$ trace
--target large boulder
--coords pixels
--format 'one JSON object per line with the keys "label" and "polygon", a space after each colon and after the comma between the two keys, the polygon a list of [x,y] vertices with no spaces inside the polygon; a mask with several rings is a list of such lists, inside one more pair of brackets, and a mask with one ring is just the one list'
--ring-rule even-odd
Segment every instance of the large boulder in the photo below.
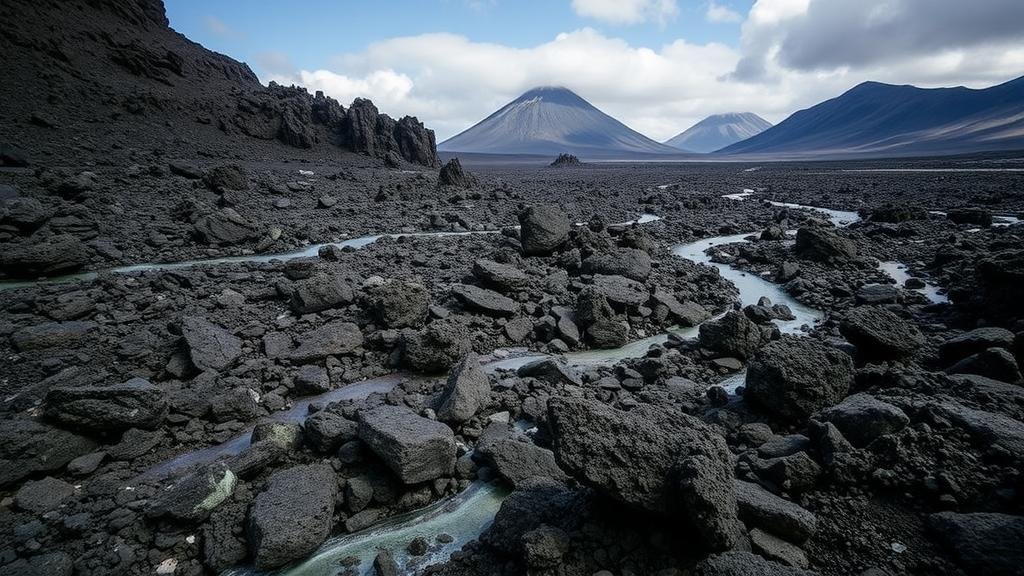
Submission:
{"label": "large boulder", "polygon": [[758,527],[791,541],[801,543],[805,541],[815,533],[817,524],[815,515],[795,503],[780,497],[766,490],[757,484],[736,479],[735,489],[740,519],[749,526]]}
{"label": "large boulder", "polygon": [[231,496],[237,483],[237,478],[234,472],[222,463],[215,463],[208,466],[204,466],[182,477],[169,486],[165,486],[149,503],[147,514],[152,517],[168,516],[179,521],[192,522],[200,522],[208,517],[211,512]]}
{"label": "large boulder", "polygon": [[54,472],[61,469],[70,462],[79,457],[93,452],[98,445],[90,438],[65,430],[56,428],[34,419],[9,417],[0,420],[0,438],[4,438],[0,445],[0,488],[6,488],[38,473]]}
{"label": "large boulder", "polygon": [[69,234],[63,234],[43,239],[5,247],[0,253],[0,267],[5,275],[17,277],[52,276],[77,270],[88,264],[90,255],[88,250],[77,237]]}
{"label": "large boulder", "polygon": [[245,168],[238,164],[225,164],[210,169],[203,176],[204,183],[212,190],[216,192],[249,190],[249,185],[248,174]]}
{"label": "large boulder", "polygon": [[889,284],[867,284],[859,288],[856,292],[856,303],[859,305],[873,305],[894,304],[900,299],[900,288]]}
{"label": "large boulder", "polygon": [[548,383],[553,386],[567,385],[576,386],[582,386],[582,381],[578,372],[571,366],[564,361],[551,357],[534,360],[526,363],[519,367],[516,372],[519,377],[531,377]]}
{"label": "large boulder", "polygon": [[407,408],[385,405],[361,413],[358,431],[361,440],[406,484],[414,484],[452,475],[454,469],[456,454],[455,438],[451,429],[442,423],[419,416]]}
{"label": "large boulder", "polygon": [[438,185],[462,188],[469,188],[476,184],[476,178],[471,174],[464,170],[458,158],[452,158],[441,168],[438,179]]}
{"label": "large boulder", "polygon": [[989,576],[1019,576],[1024,566],[1024,523],[1024,517],[998,513],[968,513],[942,512],[929,516],[928,525],[935,537],[945,550],[949,550],[967,574],[983,574]]}
{"label": "large boulder", "polygon": [[698,340],[701,347],[706,349],[716,355],[734,357],[742,359],[750,358],[770,339],[771,331],[764,329],[752,321],[743,313],[739,311],[732,310],[717,320],[706,322],[700,325]]}
{"label": "large boulder", "polygon": [[987,209],[975,207],[951,208],[947,213],[947,219],[957,224],[964,224],[987,227],[991,225],[993,220],[992,213]]}
{"label": "large boulder", "polygon": [[469,353],[454,367],[449,377],[444,391],[440,399],[436,412],[438,418],[442,421],[460,423],[471,419],[477,411],[489,401],[490,393],[490,384],[487,376],[480,365],[479,358],[475,353]]}
{"label": "large boulder", "polygon": [[195,316],[189,316],[182,319],[179,326],[185,347],[192,365],[199,371],[211,370],[220,371],[230,367],[241,354],[241,340],[223,328],[213,324],[204,318]]}
{"label": "large boulder", "polygon": [[816,420],[833,423],[848,441],[856,447],[864,447],[880,437],[897,432],[902,429],[909,423],[909,419],[901,409],[891,404],[882,401],[866,393],[859,393],[848,397],[838,404],[828,408],[819,413]]}
{"label": "large boulder", "polygon": [[75,492],[75,487],[61,480],[51,477],[46,477],[40,480],[26,482],[14,495],[13,503],[18,509],[35,514],[41,515],[47,512],[55,510],[65,501],[69,499]]}
{"label": "large boulder", "polygon": [[853,380],[854,373],[853,362],[847,354],[809,338],[785,336],[763,347],[749,364],[745,382],[746,387],[745,398],[778,418],[789,420],[801,420],[828,406],[834,405],[845,397]]}
{"label": "large boulder", "polygon": [[849,342],[855,346],[860,357],[867,360],[885,360],[902,358],[914,354],[924,343],[924,338],[917,327],[884,308],[877,306],[858,306],[847,312],[839,327],[840,332]]}
{"label": "large boulder", "polygon": [[473,274],[484,283],[506,292],[522,289],[528,285],[530,280],[529,276],[519,268],[511,264],[501,263],[485,259],[474,262]]}
{"label": "large boulder", "polygon": [[333,453],[344,443],[358,438],[358,423],[345,417],[337,412],[327,409],[315,413],[306,419],[304,423],[304,435],[309,444],[322,453]]}
{"label": "large boulder", "polygon": [[447,371],[463,356],[470,351],[470,342],[467,336],[469,328],[465,320],[460,317],[454,316],[449,318],[433,321],[420,331],[405,331],[402,335],[402,359],[405,364],[416,371],[431,373]]}
{"label": "large boulder", "polygon": [[981,352],[990,348],[1002,348],[1011,349],[1014,341],[1014,333],[1004,328],[996,327],[982,327],[955,336],[945,341],[939,348],[940,359],[947,364],[952,364],[968,356]]}
{"label": "large boulder", "polygon": [[470,285],[458,284],[452,287],[452,294],[462,302],[465,307],[471,310],[494,316],[513,316],[519,309],[519,304],[505,296],[491,290]]}
{"label": "large boulder", "polygon": [[834,229],[821,226],[811,226],[798,229],[794,249],[797,255],[805,259],[827,262],[845,261],[855,258],[857,253],[855,244],[850,240],[839,235]]}
{"label": "large boulder", "polygon": [[481,536],[481,541],[498,550],[508,554],[519,555],[525,554],[525,546],[524,537],[530,532],[544,525],[555,527],[569,527],[583,516],[586,504],[579,491],[571,489],[564,483],[548,478],[531,478],[520,483],[516,488],[502,503],[491,525]]}
{"label": "large boulder", "polygon": [[232,245],[255,239],[259,236],[258,228],[256,224],[243,217],[232,208],[223,208],[219,210],[210,212],[197,218],[193,224],[194,232],[205,244],[218,245]]}
{"label": "large boulder", "polygon": [[647,252],[631,248],[619,248],[609,251],[599,252],[592,255],[583,260],[582,265],[583,272],[589,274],[620,275],[634,280],[641,281],[645,280],[650,276],[652,267],[651,259]]}
{"label": "large boulder", "polygon": [[145,379],[134,378],[124,383],[110,386],[59,387],[51,389],[45,397],[45,412],[47,416],[69,427],[101,431],[140,428],[152,429],[160,425],[167,411],[168,404],[163,391]]}
{"label": "large boulder", "polygon": [[288,355],[293,361],[306,362],[320,360],[329,356],[345,355],[353,352],[363,344],[363,336],[358,326],[352,322],[334,321],[312,330],[304,334],[297,339],[299,345]]}
{"label": "large boulder", "polygon": [[485,462],[495,470],[501,477],[514,486],[518,486],[529,479],[541,477],[562,481],[567,480],[568,476],[559,467],[552,451],[535,445],[531,442],[508,437],[486,445],[481,451]]}
{"label": "large boulder", "polygon": [[689,301],[681,302],[672,293],[658,287],[651,296],[657,305],[664,306],[668,317],[680,326],[687,327],[696,326],[708,319],[711,315],[704,307],[697,303]]}
{"label": "large boulder", "polygon": [[391,280],[377,286],[373,286],[366,289],[365,301],[374,318],[383,326],[389,328],[396,328],[417,327],[423,324],[427,316],[430,303],[430,294],[422,284],[395,280]]}
{"label": "large boulder", "polygon": [[997,380],[1014,383],[1020,382],[1022,378],[1020,370],[1015,357],[1006,349],[993,347],[967,357],[947,368],[946,372],[952,374],[974,374]]}
{"label": "large boulder", "polygon": [[642,283],[620,275],[604,275],[598,274],[593,277],[593,285],[597,292],[605,297],[609,302],[627,306],[639,306],[646,303],[650,297],[648,290]]}
{"label": "large boulder", "polygon": [[629,334],[629,325],[621,319],[617,318],[606,297],[593,287],[588,287],[583,289],[577,297],[576,312],[576,319],[586,338],[594,348],[616,348],[625,344]]}
{"label": "large boulder", "polygon": [[726,549],[735,544],[738,524],[731,455],[724,439],[701,421],[689,415],[643,404],[627,412],[613,408],[597,401],[577,398],[554,398],[549,401],[549,414],[554,452],[561,467],[588,485],[614,499],[632,507],[688,522],[711,549]]}
{"label": "large boulder", "polygon": [[966,282],[962,288],[955,285],[951,287],[951,298],[958,304],[978,304],[994,318],[1014,318],[1024,313],[1024,299],[1020,299],[1020,288],[1024,280],[1024,249],[1007,249],[996,252],[981,252],[975,264],[973,274],[969,273],[972,282]]}
{"label": "large boulder", "polygon": [[332,468],[325,464],[297,466],[277,472],[270,477],[266,489],[256,497],[249,512],[247,527],[247,538],[255,567],[259,570],[266,570],[282,566],[290,562],[306,557],[324,542],[331,530],[337,489],[337,478]]}
{"label": "large boulder", "polygon": [[693,576],[814,576],[818,573],[808,571],[800,568],[788,566],[766,559],[750,552],[736,550],[707,558],[696,565],[693,571]]}
{"label": "large boulder", "polygon": [[0,194],[0,222],[14,227],[24,233],[33,231],[42,225],[52,214],[46,209],[40,201],[34,198],[16,197],[3,198]]}
{"label": "large boulder", "polygon": [[528,208],[519,214],[519,221],[521,226],[520,237],[523,253],[527,255],[542,255],[549,254],[562,245],[568,238],[571,226],[568,218],[563,210],[557,206],[545,205],[541,205]]}
{"label": "large boulder", "polygon": [[290,302],[292,309],[299,314],[315,313],[349,304],[354,300],[354,292],[352,286],[343,278],[326,274],[317,274],[312,277],[297,281],[293,287]]}
{"label": "large boulder", "polygon": [[928,403],[927,408],[938,416],[969,432],[978,446],[988,450],[996,448],[1004,452],[1010,459],[1019,463],[1024,461],[1024,423],[1004,414],[973,409],[951,400],[947,401],[939,401]]}

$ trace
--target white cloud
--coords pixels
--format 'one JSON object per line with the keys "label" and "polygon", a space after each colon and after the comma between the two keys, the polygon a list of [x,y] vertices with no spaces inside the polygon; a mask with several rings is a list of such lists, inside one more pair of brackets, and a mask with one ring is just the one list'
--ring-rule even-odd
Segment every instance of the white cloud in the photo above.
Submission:
{"label": "white cloud", "polygon": [[320,90],[346,104],[358,97],[371,98],[378,107],[386,110],[398,108],[407,101],[413,86],[413,80],[407,76],[388,69],[374,71],[366,75],[354,77],[336,73],[328,70],[300,71],[293,75],[272,74],[266,80],[284,84],[295,84],[304,86],[311,91]]}
{"label": "white cloud", "polygon": [[572,0],[572,7],[578,15],[614,24],[629,25],[650,21],[663,25],[677,16],[679,11],[676,0]]}
{"label": "white cloud", "polygon": [[[337,56],[324,70],[288,72],[266,70],[266,80],[301,84],[312,90],[322,90],[346,104],[358,96],[372,98],[381,110],[394,116],[415,115],[436,131],[439,141],[468,128],[523,92],[538,85],[564,85],[641,133],[662,141],[712,113],[750,110],[775,123],[797,110],[836,96],[865,80],[926,86],[961,85],[983,87],[1024,74],[1024,44],[1013,38],[953,43],[949,47],[924,51],[907,48],[881,58],[855,59],[856,51],[847,51],[844,59],[796,65],[792,63],[800,52],[791,43],[818,0],[758,0],[743,23],[740,47],[691,43],[681,39],[656,48],[641,47],[587,28],[560,34],[550,41],[523,48],[474,41],[459,35],[442,33],[393,38],[372,44],[361,51]],[[890,21],[895,13],[879,8],[868,11],[877,22]],[[912,0],[862,0],[880,6]]]}
{"label": "white cloud", "polygon": [[725,5],[719,4],[712,0],[708,5],[705,16],[708,21],[714,23],[735,23],[742,22],[744,18],[740,13]]}

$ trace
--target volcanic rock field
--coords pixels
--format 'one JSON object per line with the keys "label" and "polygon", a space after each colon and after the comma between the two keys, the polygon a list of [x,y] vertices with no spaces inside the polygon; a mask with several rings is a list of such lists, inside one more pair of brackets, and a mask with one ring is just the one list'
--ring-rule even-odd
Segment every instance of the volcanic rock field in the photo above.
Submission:
{"label": "volcanic rock field", "polygon": [[11,0],[0,11],[2,74],[0,132],[0,575],[396,574],[613,576],[822,575],[1020,575],[1024,559],[1024,160],[1009,154],[926,159],[795,162],[582,162],[575,157],[515,161],[438,157],[433,133],[415,118],[390,119],[364,99],[349,106],[302,89],[260,85],[245,65],[206,50],[172,31],[157,0],[78,0],[62,8]]}

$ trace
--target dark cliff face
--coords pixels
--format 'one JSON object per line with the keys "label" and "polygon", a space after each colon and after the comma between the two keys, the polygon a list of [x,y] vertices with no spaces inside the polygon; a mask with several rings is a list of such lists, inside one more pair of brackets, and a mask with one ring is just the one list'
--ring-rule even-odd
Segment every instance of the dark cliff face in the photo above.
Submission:
{"label": "dark cliff face", "polygon": [[[38,3],[27,0],[9,0],[0,5],[0,49],[6,56],[0,62],[1,143],[20,147],[31,159],[67,163],[95,161],[100,151],[123,150],[129,147],[177,156],[193,153],[215,156],[253,155],[263,157],[287,154],[273,151],[271,144],[278,143],[297,148],[330,151],[332,147],[382,158],[391,151],[416,164],[438,166],[434,134],[414,118],[392,119],[382,114],[367,100],[357,100],[350,112],[334,99],[293,87],[263,86],[247,65],[206,49],[170,29],[162,0],[70,0],[58,3]],[[104,160],[117,163],[123,155],[113,151]]]}

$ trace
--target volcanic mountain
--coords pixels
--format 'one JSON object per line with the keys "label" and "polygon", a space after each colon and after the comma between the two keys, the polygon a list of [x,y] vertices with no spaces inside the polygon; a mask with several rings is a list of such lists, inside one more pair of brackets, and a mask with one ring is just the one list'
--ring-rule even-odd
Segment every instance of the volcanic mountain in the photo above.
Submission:
{"label": "volcanic mountain", "polygon": [[758,134],[771,127],[770,123],[754,113],[744,112],[742,113],[729,113],[712,115],[702,120],[678,135],[663,143],[685,152],[710,153]]}
{"label": "volcanic mountain", "polygon": [[1024,149],[1024,77],[985,89],[969,89],[964,87],[925,89],[907,85],[899,86],[866,81],[837,97],[796,113],[777,125],[757,135],[721,150],[724,154],[905,156],[909,155],[952,154],[988,151]]}
{"label": "volcanic mountain", "polygon": [[653,154],[680,154],[679,150],[661,144],[633,130],[614,118],[604,113],[570,90],[562,87],[538,87],[528,91],[472,127],[438,145],[438,151],[495,154],[535,154],[552,155],[568,153],[583,157],[628,157]]}
{"label": "volcanic mountain", "polygon": [[399,157],[416,164],[435,166],[437,161],[433,132],[412,116],[396,120],[380,113],[369,100],[357,99],[347,108],[321,93],[310,94],[303,88],[263,85],[247,65],[209,50],[171,29],[162,0],[69,0],[65,2],[36,2],[29,0],[4,0],[0,5],[0,75],[0,149],[18,149],[16,154],[5,152],[0,165],[14,163],[6,158],[14,155],[38,165],[94,162],[131,164],[139,161],[139,150],[174,157],[222,157],[277,158],[294,156],[336,158],[344,151],[379,157]]}

